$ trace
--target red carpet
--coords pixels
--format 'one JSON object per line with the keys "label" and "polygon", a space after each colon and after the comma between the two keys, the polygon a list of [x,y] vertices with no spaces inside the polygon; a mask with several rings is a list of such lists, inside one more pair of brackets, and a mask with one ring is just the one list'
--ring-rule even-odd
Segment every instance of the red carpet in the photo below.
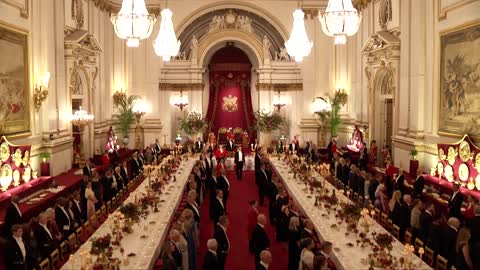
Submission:
{"label": "red carpet", "polygon": [[[258,199],[258,194],[253,171],[244,171],[242,181],[237,181],[234,171],[230,171],[226,174],[231,184],[230,195],[227,204],[227,210],[230,221],[230,226],[227,230],[231,248],[226,261],[226,270],[255,270],[253,254],[249,253],[249,237],[247,234],[247,229],[249,205],[248,202],[253,199]],[[201,213],[200,236],[200,252],[199,256],[198,269],[202,269],[203,259],[207,249],[206,244],[207,240],[213,236],[213,223],[209,218],[209,196],[205,196],[205,200],[202,204],[200,211]],[[287,243],[280,243],[275,240],[275,229],[268,223],[266,227],[271,242],[270,251],[272,253],[273,261],[269,268],[271,270],[278,270],[287,269],[288,263],[288,254]],[[268,202],[265,206],[260,208],[260,211],[268,216]]]}

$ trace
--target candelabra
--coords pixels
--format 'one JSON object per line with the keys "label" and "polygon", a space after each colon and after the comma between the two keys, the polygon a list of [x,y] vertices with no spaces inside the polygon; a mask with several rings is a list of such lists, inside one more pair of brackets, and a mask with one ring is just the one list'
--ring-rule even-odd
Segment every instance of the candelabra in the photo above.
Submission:
{"label": "candelabra", "polygon": [[146,114],[145,107],[141,106],[138,102],[134,104],[133,112],[136,118],[137,125],[135,129],[135,148],[140,149],[144,147],[143,138],[143,129],[140,124],[141,117]]}
{"label": "candelabra", "polygon": [[47,72],[46,74],[39,79],[37,81],[35,85],[33,96],[35,108],[37,112],[40,108],[43,102],[47,99],[48,95],[48,87],[49,83],[50,73]]}
{"label": "candelabra", "polygon": [[120,90],[115,91],[115,93],[113,95],[113,100],[115,105],[120,104],[120,102],[126,100],[127,96],[126,94],[126,90],[122,88],[120,88]]}
{"label": "candelabra", "polygon": [[83,107],[80,107],[73,115],[72,113],[71,121],[72,125],[78,127],[79,131],[80,147],[78,155],[80,157],[79,160],[79,167],[83,167],[84,163],[83,144],[83,138],[82,138],[85,127],[93,122],[94,116],[90,114],[86,111],[81,108]]}

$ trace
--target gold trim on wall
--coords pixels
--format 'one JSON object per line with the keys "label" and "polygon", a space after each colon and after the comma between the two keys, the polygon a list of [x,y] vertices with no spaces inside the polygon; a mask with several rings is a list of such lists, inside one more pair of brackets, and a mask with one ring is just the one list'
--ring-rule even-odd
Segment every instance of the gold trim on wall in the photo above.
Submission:
{"label": "gold trim on wall", "polygon": [[303,83],[257,83],[256,86],[256,90],[259,91],[292,91],[303,90]]}
{"label": "gold trim on wall", "polygon": [[203,83],[159,83],[159,90],[162,91],[203,91],[205,84]]}
{"label": "gold trim on wall", "polygon": [[20,16],[25,19],[28,19],[29,15],[29,5],[28,0],[24,0],[24,5],[20,5],[19,6],[18,1],[6,0],[0,0],[0,2],[2,2],[15,8],[19,9],[20,13]]}
{"label": "gold trim on wall", "polygon": [[437,12],[438,22],[447,18],[447,13],[454,10],[461,8],[471,3],[478,1],[479,0],[460,0],[460,1],[449,5],[444,8],[442,8],[442,0],[437,0],[438,6],[438,14]]}

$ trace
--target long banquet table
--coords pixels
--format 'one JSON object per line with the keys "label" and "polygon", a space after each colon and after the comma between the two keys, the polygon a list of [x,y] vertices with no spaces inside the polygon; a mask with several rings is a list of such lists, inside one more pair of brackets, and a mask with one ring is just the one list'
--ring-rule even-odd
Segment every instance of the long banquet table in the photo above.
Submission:
{"label": "long banquet table", "polygon": [[[309,196],[308,192],[304,191],[305,187],[303,183],[299,183],[297,179],[293,179],[293,173],[290,173],[290,166],[283,161],[272,158],[270,160],[272,167],[280,177],[292,198],[306,215],[313,223],[319,238],[323,241],[327,241],[332,242],[334,247],[332,259],[335,263],[338,269],[351,270],[367,270],[371,266],[362,263],[362,259],[366,259],[369,253],[369,247],[362,248],[356,245],[356,237],[351,233],[346,237],[347,230],[346,225],[342,224],[337,228],[330,228],[331,224],[336,223],[335,211],[327,212],[326,208],[321,208],[314,206],[315,202],[315,196]],[[401,258],[405,246],[395,238],[393,245],[393,249],[390,255]],[[422,261],[419,257],[412,255],[412,262],[416,265],[415,270],[433,269]],[[372,219],[368,218],[369,223],[374,225],[370,225],[370,232],[383,233],[388,233],[382,226]],[[339,202],[346,202],[350,200],[339,192],[336,192]],[[327,181],[325,181],[325,187],[331,190],[336,188]],[[315,172],[313,176],[318,179],[323,180],[322,176]],[[353,246],[347,246],[351,242]]]}
{"label": "long banquet table", "polygon": [[[169,224],[173,218],[173,214],[180,202],[189,176],[195,163],[196,159],[190,158],[187,160],[182,161],[175,174],[176,182],[171,182],[165,187],[164,192],[160,197],[162,201],[158,206],[159,212],[150,212],[146,219],[141,219],[140,224],[133,226],[133,233],[129,234],[124,234],[121,242],[124,252],[124,257],[133,252],[135,256],[128,257],[128,265],[124,265],[124,258],[118,249],[114,249],[112,257],[121,259],[122,263],[119,269],[152,269],[156,260],[160,254],[163,243],[168,233]],[[113,224],[113,217],[109,216],[105,221],[94,233],[76,252],[65,264],[62,269],[66,270],[77,269],[81,269],[82,256],[90,251],[91,247],[91,239],[96,238],[103,237],[111,232],[110,226]],[[146,193],[148,186],[148,178],[128,196],[124,203],[128,203],[140,198],[142,193]],[[146,235],[147,237],[142,240],[141,235]]]}

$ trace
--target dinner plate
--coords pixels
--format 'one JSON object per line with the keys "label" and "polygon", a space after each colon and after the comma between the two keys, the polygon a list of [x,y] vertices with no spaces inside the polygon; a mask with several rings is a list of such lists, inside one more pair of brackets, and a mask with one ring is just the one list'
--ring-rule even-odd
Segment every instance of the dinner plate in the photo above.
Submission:
{"label": "dinner plate", "polygon": [[458,169],[458,173],[460,180],[464,181],[468,180],[469,174],[469,169],[466,163],[461,163]]}

